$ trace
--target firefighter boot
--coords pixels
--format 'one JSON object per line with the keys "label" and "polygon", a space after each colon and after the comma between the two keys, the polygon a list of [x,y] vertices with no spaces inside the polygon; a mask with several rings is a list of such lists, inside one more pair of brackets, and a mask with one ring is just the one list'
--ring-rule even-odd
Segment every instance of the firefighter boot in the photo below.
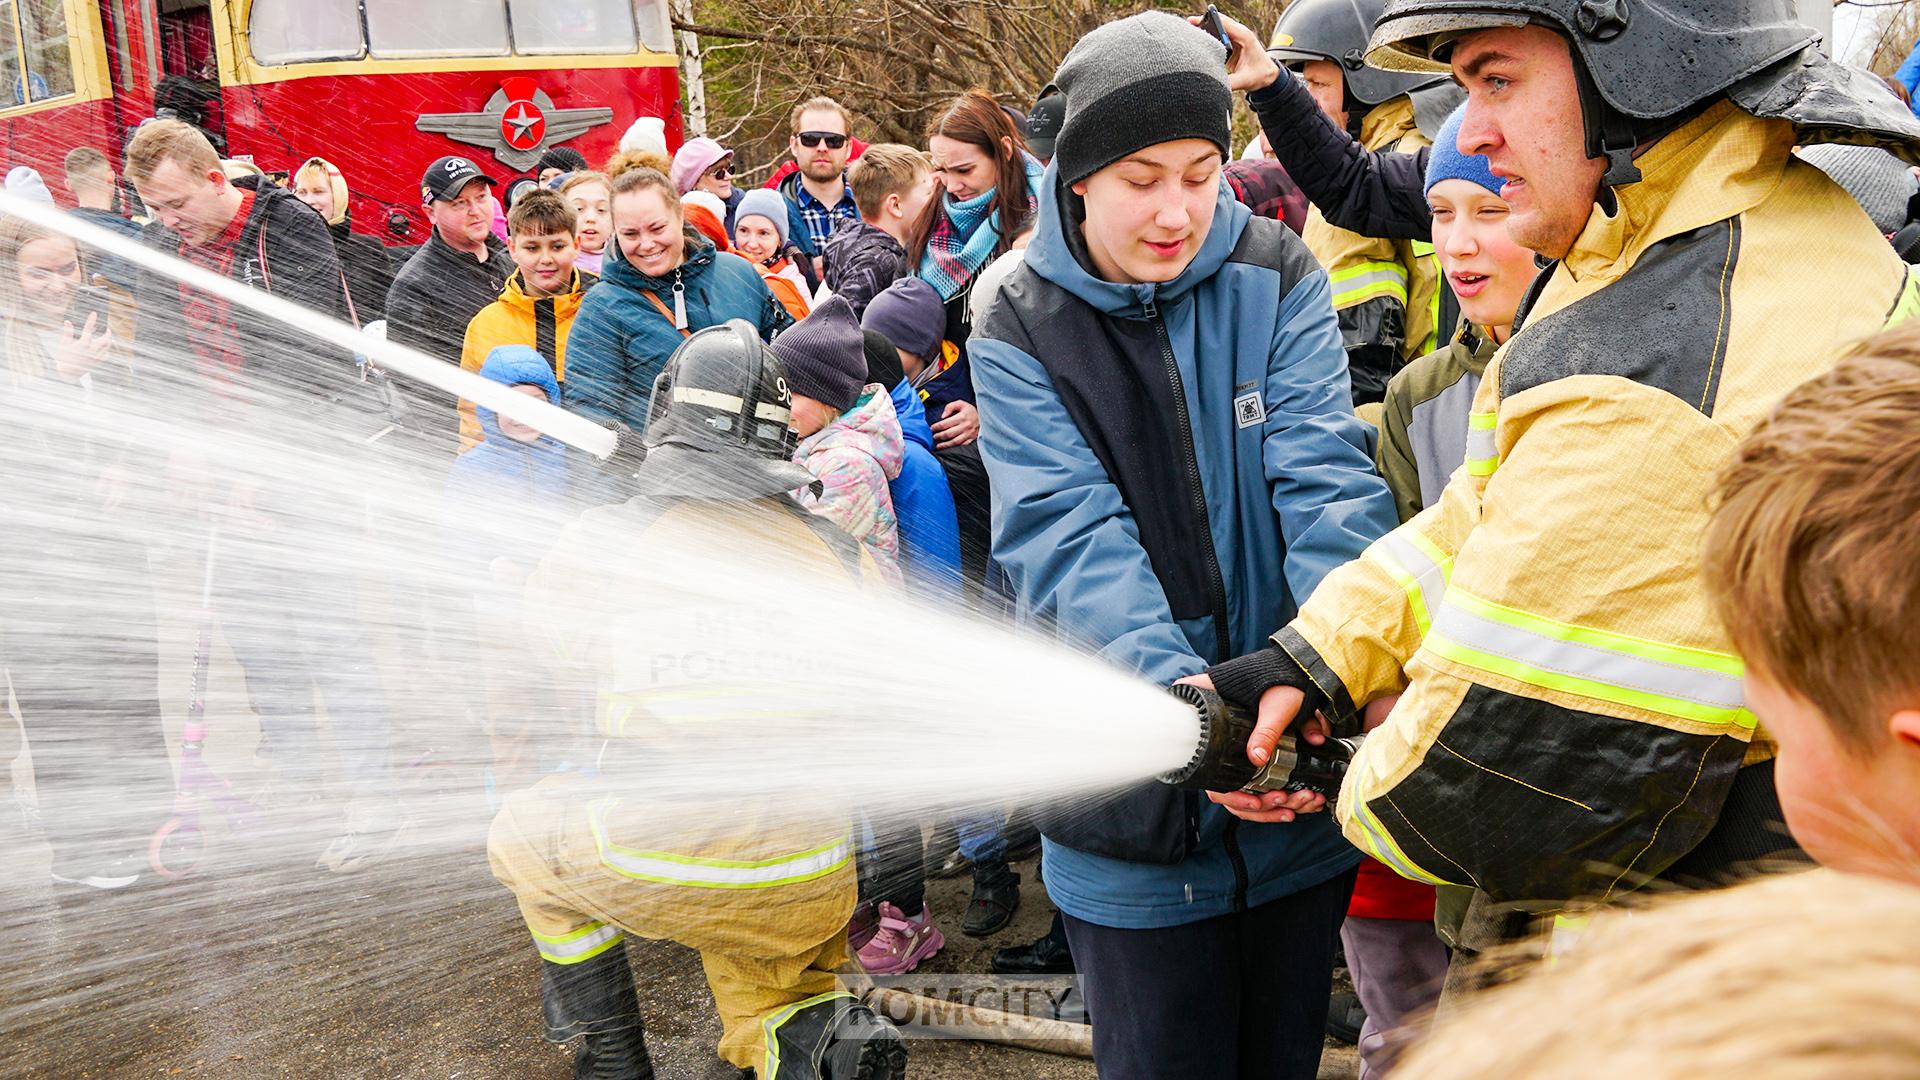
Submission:
{"label": "firefighter boot", "polygon": [[546,1039],[561,1044],[583,1036],[575,1058],[575,1080],[653,1080],[654,1074],[646,1047],[633,979],[623,947],[616,947],[577,963],[561,964],[543,960],[543,1000]]}
{"label": "firefighter boot", "polygon": [[775,1016],[768,1024],[770,1040],[765,1076],[785,1080],[905,1080],[907,1053],[905,1043],[893,1025],[846,992],[836,992],[803,1002]]}

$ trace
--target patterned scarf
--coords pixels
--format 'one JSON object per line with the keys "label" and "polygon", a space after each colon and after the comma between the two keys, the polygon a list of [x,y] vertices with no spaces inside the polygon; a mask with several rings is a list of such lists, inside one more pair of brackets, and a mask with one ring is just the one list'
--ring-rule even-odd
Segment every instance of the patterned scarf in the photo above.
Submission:
{"label": "patterned scarf", "polygon": [[[993,256],[1001,240],[999,214],[991,208],[997,193],[997,187],[967,200],[956,200],[950,195],[942,194],[942,211],[929,234],[917,276],[933,285],[943,300],[949,300],[963,291],[972,278]],[[1036,206],[1045,170],[1035,158],[1022,154],[1028,194],[1027,205],[1030,223]]]}

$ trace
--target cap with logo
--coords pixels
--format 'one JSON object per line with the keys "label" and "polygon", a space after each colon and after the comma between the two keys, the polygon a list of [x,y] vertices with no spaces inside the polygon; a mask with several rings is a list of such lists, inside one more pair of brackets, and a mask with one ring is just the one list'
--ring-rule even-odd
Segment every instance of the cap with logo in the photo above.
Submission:
{"label": "cap with logo", "polygon": [[478,166],[465,156],[452,155],[438,158],[428,168],[422,178],[422,196],[424,202],[441,201],[451,201],[456,198],[469,182],[479,180],[490,186],[497,186],[497,181],[480,170]]}

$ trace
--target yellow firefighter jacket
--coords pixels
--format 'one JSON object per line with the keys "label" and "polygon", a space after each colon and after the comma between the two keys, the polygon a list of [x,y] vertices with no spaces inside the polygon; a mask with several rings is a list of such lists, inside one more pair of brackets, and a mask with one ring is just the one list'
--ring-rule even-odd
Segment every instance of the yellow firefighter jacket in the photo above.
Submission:
{"label": "yellow firefighter jacket", "polygon": [[[878,581],[877,569],[852,543],[838,551],[823,540],[806,512],[785,498],[737,502],[689,501],[650,508],[645,499],[589,511],[568,529],[526,585],[529,636],[561,662],[597,682],[596,725],[608,742],[597,787],[565,802],[567,815],[581,814],[580,850],[568,854],[656,915],[684,910],[688,919],[763,918],[777,894],[782,920],[829,924],[847,917],[854,887],[848,809],[835,798],[817,803],[755,797],[749,792],[666,785],[633,769],[681,753],[709,762],[751,752],[769,728],[844,727],[844,720],[791,690],[806,677],[805,650],[780,651],[779,638],[792,632],[758,625],[768,621],[744,603],[721,603],[695,581],[722,568],[710,561],[720,553],[731,567],[751,567],[779,589],[811,589],[824,597],[854,593],[864,581]],[[767,637],[763,648],[741,645],[757,633]],[[639,913],[615,921],[632,928]]]}
{"label": "yellow firefighter jacket", "polygon": [[1567,259],[1541,280],[1514,337],[1496,353],[1475,398],[1466,461],[1434,504],[1327,578],[1294,621],[1273,637],[1333,700],[1328,715],[1352,719],[1353,704],[1405,690],[1395,710],[1359,751],[1336,806],[1347,837],[1410,879],[1479,887],[1496,900],[1550,907],[1569,898],[1605,898],[1662,871],[1709,831],[1738,768],[1771,754],[1743,700],[1741,663],[1709,607],[1696,566],[1713,482],[1737,442],[1788,389],[1830,367],[1843,349],[1920,305],[1905,267],[1846,192],[1789,154],[1795,135],[1787,122],[1757,119],[1722,102],[1661,140],[1638,159],[1644,180],[1619,189],[1616,214],[1595,210]]}
{"label": "yellow firefighter jacket", "polygon": [[[1452,327],[1440,329],[1441,276],[1432,244],[1420,241],[1399,241],[1371,238],[1328,224],[1317,209],[1311,209],[1302,238],[1330,276],[1334,308],[1340,313],[1357,401],[1379,401],[1388,378],[1403,365],[1436,349],[1441,338],[1450,336]],[[1403,95],[1373,108],[1362,121],[1359,140],[1366,149],[1412,152],[1431,143],[1416,127],[1413,100]],[[1366,350],[1369,345],[1382,345],[1384,349]]]}

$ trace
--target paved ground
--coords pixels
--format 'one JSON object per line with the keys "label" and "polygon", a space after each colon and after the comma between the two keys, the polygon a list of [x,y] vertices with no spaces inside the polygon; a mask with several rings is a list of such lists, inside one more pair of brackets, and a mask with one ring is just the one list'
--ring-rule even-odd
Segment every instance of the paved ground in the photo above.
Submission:
{"label": "paved ground", "polygon": [[[281,821],[297,835],[279,859],[209,869],[188,879],[68,902],[48,891],[45,845],[16,826],[0,803],[0,1045],[0,1075],[33,1077],[510,1077],[561,1080],[571,1075],[569,1055],[539,1038],[538,964],[509,896],[488,873],[478,833],[366,874],[341,877],[315,870],[310,862],[325,836],[298,834],[302,821]],[[634,942],[630,949],[659,1076],[676,1080],[707,1076],[718,1027],[695,954],[671,944]],[[1089,1061],[969,1042],[915,1039],[910,1075],[938,1080],[989,1077],[1092,1080]],[[984,973],[992,948],[1033,939],[1045,930],[1051,912],[1028,864],[1023,906],[1012,926],[989,941],[970,940],[956,931],[968,879],[933,882],[929,901],[952,929],[948,948],[919,974]],[[209,756],[217,770],[245,779],[258,729],[246,709],[238,671],[223,656],[213,670]],[[162,697],[176,754],[191,646],[185,589],[165,593]],[[1324,1078],[1352,1077],[1356,1063],[1349,1048],[1331,1048],[1322,1069]]]}

